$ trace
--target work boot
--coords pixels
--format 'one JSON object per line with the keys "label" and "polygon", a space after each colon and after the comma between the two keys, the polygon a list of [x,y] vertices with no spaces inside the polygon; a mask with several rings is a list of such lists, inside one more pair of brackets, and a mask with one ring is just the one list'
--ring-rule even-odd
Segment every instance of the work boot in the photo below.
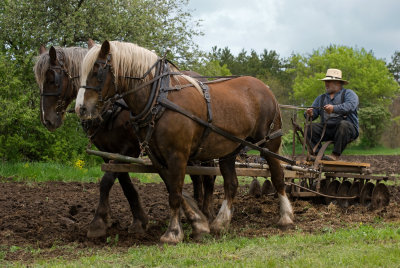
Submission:
{"label": "work boot", "polygon": [[322,158],[322,160],[333,161],[338,161],[340,157],[340,156],[333,153],[329,155],[324,155]]}

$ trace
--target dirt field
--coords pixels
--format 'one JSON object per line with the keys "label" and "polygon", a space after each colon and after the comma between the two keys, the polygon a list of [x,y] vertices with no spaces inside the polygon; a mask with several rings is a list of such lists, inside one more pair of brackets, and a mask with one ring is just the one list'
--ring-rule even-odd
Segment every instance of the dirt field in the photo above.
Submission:
{"label": "dirt field", "polygon": [[[128,233],[131,216],[128,203],[125,199],[120,186],[116,184],[112,189],[110,197],[113,224],[106,237],[98,239],[90,239],[86,237],[87,227],[93,217],[98,200],[98,183],[65,183],[59,182],[37,183],[21,183],[11,182],[11,178],[0,178],[0,246],[28,246],[34,248],[49,248],[54,245],[61,246],[73,243],[78,244],[78,248],[101,248],[109,243],[110,238],[115,238],[118,234],[118,247],[128,248],[133,245],[149,245],[158,244],[160,237],[166,229],[169,214],[167,202],[167,194],[164,184],[142,184],[133,178],[140,192],[144,207],[148,210],[150,221],[149,228],[146,234],[142,236],[138,236]],[[333,230],[339,228],[357,225],[361,223],[400,222],[400,189],[398,182],[396,186],[390,186],[391,201],[388,207],[378,210],[372,211],[358,205],[343,209],[331,204],[329,206],[316,203],[309,200],[294,200],[292,204],[295,212],[295,226],[287,231],[280,230],[276,224],[279,217],[278,200],[272,196],[257,198],[248,195],[248,186],[244,186],[239,189],[234,205],[234,214],[229,232],[242,236],[251,237],[267,236],[294,232],[315,233]],[[393,173],[400,174],[400,156],[377,156],[373,157],[363,156],[351,157],[351,161],[370,162],[374,173]],[[33,257],[27,252],[18,251],[5,255],[6,260],[28,260]],[[43,251],[44,257],[61,256],[72,258],[71,252],[67,253],[61,250]],[[214,203],[216,212],[222,202],[223,190],[221,186],[216,186]],[[192,193],[192,185],[185,185],[185,190]],[[189,231],[189,225],[184,224],[185,231]]]}

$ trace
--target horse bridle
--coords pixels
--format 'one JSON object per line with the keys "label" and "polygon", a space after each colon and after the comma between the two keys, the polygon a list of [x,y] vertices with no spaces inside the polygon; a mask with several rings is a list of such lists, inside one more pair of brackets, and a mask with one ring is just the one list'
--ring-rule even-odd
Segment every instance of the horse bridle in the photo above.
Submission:
{"label": "horse bridle", "polygon": [[84,85],[86,86],[81,86],[81,88],[90,89],[95,91],[99,93],[100,94],[104,85],[107,75],[108,72],[111,68],[111,64],[109,63],[111,60],[111,54],[108,54],[106,60],[99,59],[94,63],[97,64],[101,67],[98,69],[97,78],[98,82],[100,82],[101,83],[97,86],[90,86]]}
{"label": "horse bridle", "polygon": [[50,65],[49,70],[53,71],[54,77],[54,83],[57,87],[57,91],[55,92],[41,92],[40,97],[46,96],[45,97],[51,96],[58,97],[57,101],[56,110],[57,115],[64,112],[66,107],[64,109],[65,103],[65,102],[63,94],[63,78],[65,74],[68,78],[68,82],[67,86],[68,88],[69,81],[73,79],[79,78],[79,76],[72,77],[69,73],[65,68],[63,62],[59,60],[59,62],[58,60],[59,65]]}
{"label": "horse bridle", "polygon": [[96,60],[95,64],[99,65],[100,66],[97,73],[97,80],[100,84],[96,86],[91,86],[85,85],[80,87],[83,88],[93,90],[98,93],[98,100],[96,104],[96,106],[98,109],[103,107],[100,104],[104,103],[105,100],[107,100],[107,99],[103,100],[102,94],[102,90],[104,86],[107,76],[108,73],[112,67],[110,63],[111,61],[111,54],[110,52],[107,56],[106,60],[100,59]]}
{"label": "horse bridle", "polygon": [[[112,65],[110,64],[111,60],[111,52],[107,56],[106,60],[100,59],[96,60],[95,64],[98,64],[100,67],[97,73],[97,79],[100,85],[94,86],[89,86],[85,85],[80,87],[86,89],[93,90],[98,93],[98,100],[95,106],[99,109],[105,109],[99,104],[103,103],[107,103],[106,106],[114,104],[117,100],[121,99],[125,96],[141,89],[151,84],[155,81],[166,75],[173,74],[180,74],[178,73],[163,73],[162,75],[154,77],[154,78],[127,92],[121,93],[123,94],[118,94],[117,88],[113,97],[108,97],[106,96],[103,100],[102,93],[101,95],[107,76],[108,72],[112,69]],[[163,58],[159,58],[143,75],[142,77],[138,77],[122,76],[126,79],[138,80],[142,80],[143,81],[160,62],[165,61]],[[112,75],[114,73],[111,71]]]}

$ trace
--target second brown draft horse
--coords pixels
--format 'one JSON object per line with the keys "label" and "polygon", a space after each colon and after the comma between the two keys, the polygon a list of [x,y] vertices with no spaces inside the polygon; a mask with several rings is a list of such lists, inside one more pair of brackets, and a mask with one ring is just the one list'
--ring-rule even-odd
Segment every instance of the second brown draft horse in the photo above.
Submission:
{"label": "second brown draft horse", "polygon": [[[281,128],[281,118],[278,103],[270,89],[258,79],[251,77],[243,77],[209,84],[209,91],[200,88],[191,80],[176,73],[176,68],[170,63],[159,58],[155,53],[131,43],[104,41],[101,46],[93,47],[84,58],[82,65],[81,87],[78,93],[75,109],[77,114],[83,119],[92,119],[98,117],[102,110],[119,96],[124,99],[132,113],[132,122],[136,127],[137,133],[143,147],[147,149],[151,159],[167,187],[171,212],[169,227],[161,238],[162,242],[177,243],[183,240],[184,235],[180,220],[179,212],[181,208],[191,223],[194,235],[209,232],[210,228],[216,233],[228,228],[232,217],[233,202],[238,186],[238,182],[235,170],[235,159],[241,144],[214,132],[192,119],[199,118],[203,121],[212,121],[212,125],[241,139],[261,144],[273,152],[278,152],[281,142],[280,138],[264,141],[270,132]],[[182,190],[187,162],[191,160],[207,161],[213,159],[219,159],[219,167],[224,180],[225,197],[217,216],[210,226],[193,210],[182,195]],[[285,192],[284,173],[279,160],[264,152],[260,152],[269,164],[273,184],[277,190],[280,202],[280,225],[289,225],[293,223],[293,211]],[[189,113],[189,116],[166,108],[163,104],[168,102]]]}

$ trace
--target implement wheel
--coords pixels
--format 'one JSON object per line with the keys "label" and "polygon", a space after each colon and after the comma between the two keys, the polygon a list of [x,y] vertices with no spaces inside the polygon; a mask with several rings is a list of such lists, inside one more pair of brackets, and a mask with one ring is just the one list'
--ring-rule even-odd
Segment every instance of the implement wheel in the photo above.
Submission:
{"label": "implement wheel", "polygon": [[[339,190],[340,182],[337,180],[332,180],[334,181],[330,182],[326,189],[326,194],[332,196],[336,196],[337,194],[338,188]],[[325,197],[325,201],[327,205],[336,200],[333,198]]]}
{"label": "implement wheel", "polygon": [[382,208],[388,205],[390,200],[390,196],[389,191],[385,184],[381,183],[378,183],[375,187],[372,192],[372,198],[371,203],[372,209],[377,209]]}
{"label": "implement wheel", "polygon": [[[349,191],[352,185],[350,181],[343,181],[339,187],[337,192],[337,196],[341,197],[350,196],[349,193]],[[350,205],[349,200],[350,199],[337,199],[337,202],[339,206],[343,208],[347,208]]]}
{"label": "implement wheel", "polygon": [[372,197],[372,193],[374,188],[374,184],[371,182],[367,182],[362,189],[360,196],[360,203],[364,206],[370,206]]}

